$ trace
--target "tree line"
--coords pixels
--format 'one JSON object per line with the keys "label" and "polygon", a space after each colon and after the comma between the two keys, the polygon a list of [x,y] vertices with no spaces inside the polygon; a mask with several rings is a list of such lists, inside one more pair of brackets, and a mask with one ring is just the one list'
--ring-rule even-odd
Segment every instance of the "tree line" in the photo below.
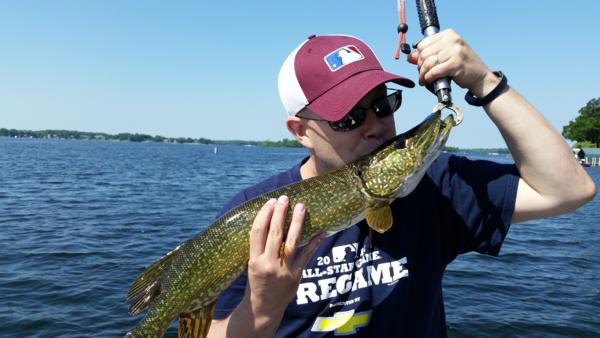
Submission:
{"label": "tree line", "polygon": [[95,132],[87,132],[67,130],[41,130],[37,131],[0,128],[0,137],[21,138],[40,138],[86,140],[107,140],[118,141],[141,142],[178,143],[179,144],[208,144],[223,145],[227,144],[238,145],[249,145],[269,147],[301,147],[301,145],[297,140],[284,139],[277,141],[272,141],[268,140],[264,141],[228,140],[213,140],[205,138],[175,137],[166,137],[158,135],[153,136],[151,135],[136,133],[127,133],[111,134]]}
{"label": "tree line", "polygon": [[563,127],[562,135],[566,138],[571,140],[576,141],[574,147],[593,147],[600,148],[600,98],[590,100],[584,107],[579,110],[579,115],[573,120]]}

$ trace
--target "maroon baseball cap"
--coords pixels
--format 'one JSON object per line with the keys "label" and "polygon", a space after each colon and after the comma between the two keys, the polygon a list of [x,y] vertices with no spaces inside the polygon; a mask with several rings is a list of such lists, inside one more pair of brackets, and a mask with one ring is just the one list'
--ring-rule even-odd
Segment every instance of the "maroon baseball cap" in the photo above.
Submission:
{"label": "maroon baseball cap", "polygon": [[292,52],[285,61],[279,73],[278,84],[280,97],[288,114],[295,115],[306,107],[322,118],[329,121],[337,121],[347,114],[366,94],[379,85],[388,82],[392,82],[408,87],[414,87],[414,82],[406,78],[386,72],[382,68],[373,51],[362,41],[356,37],[344,35],[328,35],[318,36],[312,35]]}

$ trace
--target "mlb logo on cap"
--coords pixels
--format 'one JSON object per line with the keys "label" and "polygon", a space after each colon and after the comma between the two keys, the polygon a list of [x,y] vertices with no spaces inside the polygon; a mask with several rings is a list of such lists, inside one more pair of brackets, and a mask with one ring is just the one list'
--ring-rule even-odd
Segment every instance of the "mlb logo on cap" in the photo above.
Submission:
{"label": "mlb logo on cap", "polygon": [[364,59],[364,56],[356,46],[352,45],[348,45],[340,48],[326,55],[324,59],[326,63],[331,71],[335,71],[351,63]]}

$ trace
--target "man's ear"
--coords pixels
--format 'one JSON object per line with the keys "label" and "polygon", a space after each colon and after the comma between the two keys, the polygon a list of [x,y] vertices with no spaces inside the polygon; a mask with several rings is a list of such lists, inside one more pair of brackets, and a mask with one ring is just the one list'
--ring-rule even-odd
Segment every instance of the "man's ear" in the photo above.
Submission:
{"label": "man's ear", "polygon": [[294,137],[298,141],[307,149],[313,149],[313,145],[311,140],[309,136],[307,135],[306,131],[306,127],[303,120],[295,116],[288,116],[286,122],[286,126],[289,131]]}

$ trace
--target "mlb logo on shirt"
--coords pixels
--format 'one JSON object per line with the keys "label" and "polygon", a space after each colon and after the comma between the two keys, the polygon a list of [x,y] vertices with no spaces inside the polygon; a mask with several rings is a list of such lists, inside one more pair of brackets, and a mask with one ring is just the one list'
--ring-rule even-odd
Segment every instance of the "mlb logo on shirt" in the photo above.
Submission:
{"label": "mlb logo on shirt", "polygon": [[349,64],[360,60],[365,59],[363,55],[357,47],[353,45],[349,45],[340,48],[330,53],[324,57],[324,60],[332,72],[336,71]]}
{"label": "mlb logo on shirt", "polygon": [[355,261],[358,256],[357,250],[358,248],[358,243],[353,243],[351,244],[337,246],[332,248],[332,258],[334,263],[339,263],[344,261],[351,262]]}

